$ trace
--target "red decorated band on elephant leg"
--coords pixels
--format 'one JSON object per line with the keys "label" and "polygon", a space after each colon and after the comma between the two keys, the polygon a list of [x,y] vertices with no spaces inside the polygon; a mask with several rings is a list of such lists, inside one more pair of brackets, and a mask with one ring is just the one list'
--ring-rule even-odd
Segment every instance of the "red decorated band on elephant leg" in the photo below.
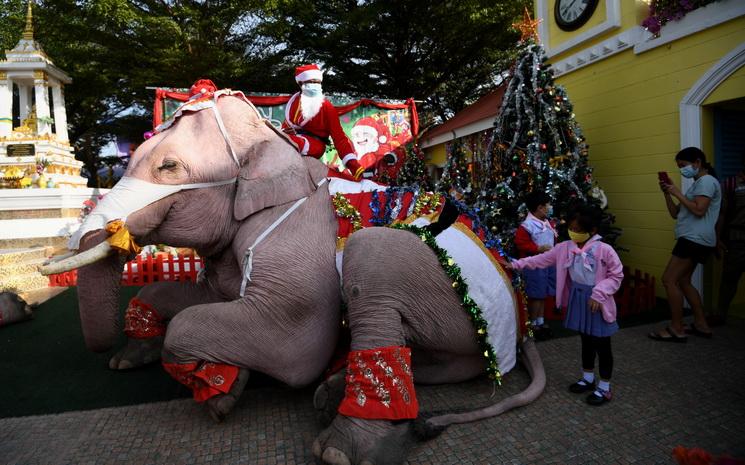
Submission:
{"label": "red decorated band on elephant leg", "polygon": [[124,331],[127,337],[135,339],[145,339],[157,336],[161,336],[165,334],[166,326],[163,319],[155,309],[150,305],[134,297],[130,301],[124,317]]}
{"label": "red decorated band on elephant leg", "polygon": [[348,356],[345,396],[338,410],[340,414],[357,418],[395,420],[416,418],[418,414],[418,403],[414,387],[411,366],[411,349],[401,346],[393,346],[350,352]]}
{"label": "red decorated band on elephant leg", "polygon": [[231,365],[208,362],[177,363],[162,363],[163,367],[172,377],[192,390],[194,400],[201,403],[216,395],[227,394],[238,376],[239,368],[235,366]]}

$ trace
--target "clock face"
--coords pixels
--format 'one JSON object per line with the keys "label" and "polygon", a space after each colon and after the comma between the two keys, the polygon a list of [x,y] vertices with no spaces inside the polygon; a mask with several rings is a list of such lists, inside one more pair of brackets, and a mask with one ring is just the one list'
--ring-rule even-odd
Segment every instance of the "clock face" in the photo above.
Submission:
{"label": "clock face", "polygon": [[563,30],[570,31],[576,30],[583,25],[589,20],[597,6],[599,0],[556,0],[554,11],[555,20],[559,28]]}

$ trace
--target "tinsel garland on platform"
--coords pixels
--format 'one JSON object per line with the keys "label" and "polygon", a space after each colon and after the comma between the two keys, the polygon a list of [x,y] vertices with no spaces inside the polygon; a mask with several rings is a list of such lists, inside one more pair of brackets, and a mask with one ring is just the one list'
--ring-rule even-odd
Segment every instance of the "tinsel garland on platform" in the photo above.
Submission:
{"label": "tinsel garland on platform", "polygon": [[486,370],[489,378],[501,385],[502,377],[498,364],[497,358],[492,346],[488,341],[487,322],[483,317],[480,309],[468,294],[468,286],[462,276],[459,268],[454,261],[443,249],[438,246],[434,237],[430,231],[408,224],[400,223],[390,226],[395,229],[405,230],[417,235],[432,249],[445,272],[452,281],[452,287],[460,297],[461,303],[476,331],[478,343],[487,362]]}

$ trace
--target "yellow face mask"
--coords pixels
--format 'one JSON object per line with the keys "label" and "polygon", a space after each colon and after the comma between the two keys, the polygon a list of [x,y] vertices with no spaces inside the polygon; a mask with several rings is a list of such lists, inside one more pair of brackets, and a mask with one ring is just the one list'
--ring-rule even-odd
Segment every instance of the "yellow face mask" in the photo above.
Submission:
{"label": "yellow face mask", "polygon": [[584,233],[578,233],[570,230],[568,232],[570,239],[571,240],[576,243],[583,243],[590,239],[590,234],[586,232]]}

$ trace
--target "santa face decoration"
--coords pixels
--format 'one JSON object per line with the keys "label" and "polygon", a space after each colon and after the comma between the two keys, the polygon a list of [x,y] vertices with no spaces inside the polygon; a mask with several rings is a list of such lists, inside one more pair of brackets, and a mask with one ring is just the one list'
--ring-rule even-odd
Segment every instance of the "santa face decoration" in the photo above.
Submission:
{"label": "santa face decoration", "polygon": [[351,133],[351,137],[356,153],[360,155],[377,151],[380,144],[378,131],[374,127],[361,125],[359,125],[352,128]]}

